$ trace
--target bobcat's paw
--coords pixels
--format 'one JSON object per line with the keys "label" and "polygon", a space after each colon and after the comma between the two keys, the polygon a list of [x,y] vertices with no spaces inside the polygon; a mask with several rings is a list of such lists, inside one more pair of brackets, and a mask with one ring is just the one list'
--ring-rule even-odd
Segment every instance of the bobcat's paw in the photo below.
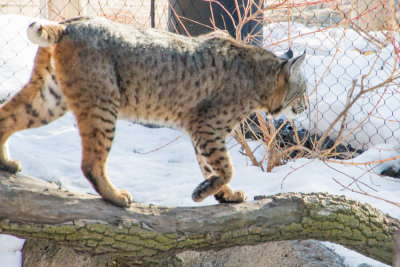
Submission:
{"label": "bobcat's paw", "polygon": [[106,201],[114,205],[121,207],[129,207],[133,202],[132,198],[130,194],[127,190],[122,189],[118,189],[115,196],[114,195],[112,199],[108,199],[104,198]]}
{"label": "bobcat's paw", "polygon": [[208,179],[204,181],[197,186],[192,194],[192,199],[196,202],[200,202],[210,195],[214,194],[219,191],[219,190],[223,185],[218,176],[213,176]]}
{"label": "bobcat's paw", "polygon": [[214,195],[215,199],[220,203],[240,203],[245,202],[247,198],[246,194],[242,191],[241,190],[237,190],[228,194],[225,192],[221,191]]}
{"label": "bobcat's paw", "polygon": [[21,165],[18,160],[9,160],[5,162],[0,162],[0,170],[5,171],[11,173],[16,173],[20,171],[21,171],[22,168]]}

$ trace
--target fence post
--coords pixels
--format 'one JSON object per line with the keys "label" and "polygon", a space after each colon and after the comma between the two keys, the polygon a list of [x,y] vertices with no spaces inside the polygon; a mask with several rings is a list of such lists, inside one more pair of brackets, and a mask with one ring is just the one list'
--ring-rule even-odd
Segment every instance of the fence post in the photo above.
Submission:
{"label": "fence post", "polygon": [[[235,39],[237,36],[236,30],[232,21],[232,17],[236,25],[239,21],[239,18],[236,6],[235,0],[219,0],[220,5],[210,1],[188,0],[170,0],[168,26],[168,30],[182,34],[186,34],[185,28],[191,36],[195,36],[206,33],[213,30],[213,26],[211,22],[212,18],[214,18],[216,27],[220,29],[226,29]],[[253,37],[248,42],[254,45],[262,46],[263,35],[262,34],[262,13],[255,19],[245,24],[242,28],[240,35],[241,39],[247,41],[246,37],[250,35]],[[244,14],[244,7],[249,4],[249,0],[238,0],[240,14]],[[251,6],[251,12],[254,13],[258,10],[263,7],[263,1],[258,0],[259,8],[253,3]],[[210,13],[212,8],[213,14]]]}
{"label": "fence post", "polygon": [[155,26],[155,0],[150,0],[150,14],[151,24],[151,28],[154,28]]}

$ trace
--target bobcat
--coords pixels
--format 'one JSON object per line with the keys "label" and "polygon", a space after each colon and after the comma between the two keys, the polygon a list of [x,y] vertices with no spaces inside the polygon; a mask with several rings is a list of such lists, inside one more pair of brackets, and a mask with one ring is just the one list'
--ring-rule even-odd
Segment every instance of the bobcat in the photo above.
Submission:
{"label": "bobcat", "polygon": [[272,117],[283,113],[291,118],[303,112],[307,108],[305,100],[306,84],[300,70],[305,54],[293,59],[280,58],[263,49],[243,44],[230,37],[227,33],[219,31],[192,38],[154,29],[140,29],[116,23],[100,18],[79,17],[59,23],[32,23],[27,30],[29,39],[39,46],[30,80],[20,91],[0,108],[0,169],[10,172],[20,171],[21,167],[18,161],[9,159],[5,144],[10,135],[17,131],[47,124],[71,110],[76,117],[83,148],[81,168],[83,173],[103,199],[115,205],[125,207],[133,203],[130,194],[125,190],[115,188],[107,178],[105,164],[114,136],[116,119],[123,118],[144,122],[154,122],[185,130],[191,138],[202,173],[206,179],[192,193],[193,200],[198,202],[213,194],[219,202],[242,202],[247,199],[243,191],[234,191],[227,185],[233,174],[232,164],[225,145],[225,139],[235,126],[255,110],[263,110]]}

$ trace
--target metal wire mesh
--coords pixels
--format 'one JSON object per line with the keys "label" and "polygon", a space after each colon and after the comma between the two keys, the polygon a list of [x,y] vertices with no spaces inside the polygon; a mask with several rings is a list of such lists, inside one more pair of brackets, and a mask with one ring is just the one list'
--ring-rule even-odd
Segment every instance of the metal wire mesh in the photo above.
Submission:
{"label": "metal wire mesh", "polygon": [[[165,28],[168,17],[168,1],[142,0],[70,0],[66,1],[56,0],[6,0],[0,3],[0,14],[20,14],[32,17],[38,17],[55,21],[59,21],[78,16],[89,15],[106,17],[110,19],[121,23],[132,24],[147,27]],[[154,18],[154,25],[151,25],[152,18]]]}
{"label": "metal wire mesh", "polygon": [[[251,15],[258,10],[263,10],[263,14],[253,18],[253,22],[240,31],[242,40],[261,46],[278,54],[283,52],[289,47],[299,53],[305,49],[311,59],[305,63],[305,70],[310,91],[310,107],[308,115],[297,120],[297,126],[314,129],[322,133],[332,122],[333,118],[342,112],[348,100],[348,94],[355,80],[354,96],[364,86],[370,88],[384,81],[393,73],[393,69],[398,68],[398,51],[395,43],[399,41],[397,28],[398,24],[399,8],[398,0],[357,0],[337,0],[319,1],[293,0],[289,1],[277,0],[253,1]],[[232,35],[238,34],[229,24],[231,19],[236,24],[240,22],[240,17],[250,0],[238,0],[239,13],[236,6],[232,9],[226,8],[230,15],[225,14],[218,25],[213,22],[226,11],[223,7],[229,1],[171,0],[44,0],[5,0],[0,3],[0,16],[15,14],[58,21],[81,15],[92,15],[105,17],[118,22],[139,26],[156,28],[184,33],[181,24],[185,25],[189,33],[196,32],[200,33],[225,26]],[[395,80],[388,85],[377,88],[356,101],[346,122],[346,141],[357,147],[365,148],[373,144],[396,141],[400,136],[400,94]],[[22,86],[26,81],[18,79],[19,73],[30,72],[32,66],[28,59],[16,63],[22,57],[16,57],[30,48],[22,45],[18,47],[7,47],[0,60],[0,73],[8,73],[11,68],[14,73],[0,76],[0,87],[3,91]],[[0,42],[4,48],[17,35],[25,34],[25,29],[16,29],[11,21],[0,24]],[[389,52],[381,53],[390,43],[395,48]],[[340,122],[334,129],[333,135],[340,131]],[[262,35],[254,34],[261,28]],[[14,65],[23,67],[14,69]],[[251,35],[253,39],[245,39]]]}
{"label": "metal wire mesh", "polygon": [[[265,15],[271,22],[264,29],[265,43],[271,43],[270,48],[275,51],[282,51],[289,46],[300,51],[306,47],[307,53],[312,60],[307,61],[305,66],[309,88],[315,91],[309,95],[310,105],[310,112],[307,118],[303,117],[298,120],[298,124],[305,128],[317,129],[318,134],[330,127],[334,119],[345,109],[347,102],[353,100],[358,92],[381,85],[360,97],[349,110],[348,116],[345,122],[343,135],[347,142],[358,148],[367,148],[375,144],[390,142],[398,142],[400,135],[400,98],[397,81],[386,82],[394,73],[398,73],[398,51],[399,33],[398,29],[399,7],[398,1],[369,1],[363,0],[325,1],[309,5],[302,1],[293,0],[290,9],[280,8],[268,10]],[[333,129],[331,136],[335,137],[340,130],[341,126],[339,122]],[[278,5],[282,2],[271,0],[268,5]],[[354,83],[354,89],[352,96],[348,98]],[[292,41],[287,37],[290,32]],[[307,30],[302,26],[307,25]],[[280,43],[283,39],[287,42]]]}

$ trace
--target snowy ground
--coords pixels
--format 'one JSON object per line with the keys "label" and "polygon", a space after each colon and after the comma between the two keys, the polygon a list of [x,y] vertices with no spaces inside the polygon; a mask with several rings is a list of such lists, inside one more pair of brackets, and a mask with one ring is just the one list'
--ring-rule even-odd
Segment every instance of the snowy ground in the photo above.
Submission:
{"label": "snowy ground", "polygon": [[[128,190],[137,202],[171,206],[188,206],[217,204],[213,198],[209,198],[198,205],[191,200],[191,192],[203,179],[196,161],[193,149],[189,138],[178,131],[167,128],[152,129],[125,121],[118,121],[116,136],[108,161],[107,171],[114,185]],[[270,173],[262,172],[259,168],[249,165],[244,156],[239,153],[239,147],[231,138],[227,142],[235,168],[235,174],[231,183],[232,187],[243,189],[251,200],[256,195],[268,195],[286,192],[327,192],[333,194],[344,194],[361,201],[369,203],[396,218],[400,218],[400,209],[383,201],[353,193],[344,190],[333,178],[345,185],[352,183],[354,177],[365,184],[357,183],[368,193],[400,203],[400,186],[397,181],[368,172],[365,166],[354,167],[337,164],[326,164],[318,160],[300,159],[275,169]],[[23,173],[47,180],[58,182],[64,187],[86,192],[95,193],[80,171],[81,145],[74,117],[70,113],[60,119],[42,128],[15,133],[10,139],[9,144],[11,157],[19,159],[23,167]],[[22,16],[0,15],[0,98],[19,89],[28,78],[36,47],[28,43],[25,32],[30,19]],[[0,258],[1,266],[21,266],[21,253],[22,241],[10,236],[0,235]],[[391,157],[399,154],[400,147],[398,143],[375,146],[354,160],[358,162],[372,161]],[[362,263],[367,263],[373,266],[386,266],[337,245],[330,244],[340,255],[344,255],[349,266],[357,266]],[[314,46],[307,45],[308,63],[317,62],[330,55],[308,52],[317,50],[318,45]],[[161,147],[179,137],[178,140],[161,149],[150,153],[145,153]],[[390,163],[385,163],[375,167],[375,172],[382,170]],[[260,149],[255,153],[261,158],[264,152]],[[359,189],[353,183],[352,188]],[[312,80],[309,87],[313,88]],[[257,143],[250,144],[255,147]],[[349,35],[354,38],[354,33]]]}

